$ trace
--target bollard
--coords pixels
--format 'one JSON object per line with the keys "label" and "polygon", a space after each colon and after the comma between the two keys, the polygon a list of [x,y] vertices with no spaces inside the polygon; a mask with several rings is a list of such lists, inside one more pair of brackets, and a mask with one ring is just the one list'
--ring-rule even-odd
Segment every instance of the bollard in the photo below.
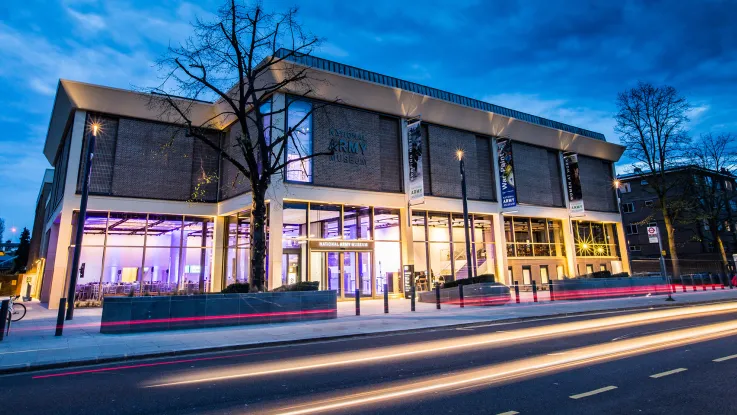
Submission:
{"label": "bollard", "polygon": [[436,297],[436,309],[440,310],[441,309],[440,300],[440,285],[436,283],[435,287]]}
{"label": "bollard", "polygon": [[517,281],[515,281],[513,282],[515,295],[516,301],[516,303],[519,304],[520,302],[519,285]]}
{"label": "bollard", "polygon": [[386,284],[384,284],[384,312],[385,314],[389,313],[388,293],[388,285]]}
{"label": "bollard", "polygon": [[537,288],[536,281],[532,280],[532,286],[533,300],[536,304],[538,301]]}
{"label": "bollard", "polygon": [[725,279],[726,274],[720,274],[719,276],[721,288],[723,291],[725,288],[724,277]]}
{"label": "bollard", "polygon": [[10,300],[2,300],[0,307],[0,321],[2,321],[2,327],[0,330],[0,341],[2,341],[5,335],[6,324],[9,324],[8,314],[9,312],[9,304]]}
{"label": "bollard", "polygon": [[356,316],[360,316],[360,291],[361,290],[357,289],[355,291],[355,298],[356,312]]}
{"label": "bollard", "polygon": [[692,275],[691,278],[692,285],[692,289],[694,292],[698,289],[696,289],[695,279],[695,275]]}
{"label": "bollard", "polygon": [[704,277],[702,275],[701,280],[702,291],[706,291],[706,286]]}
{"label": "bollard", "polygon": [[685,294],[687,291],[685,283],[685,277],[683,276],[681,276],[681,277],[682,290]]}
{"label": "bollard", "polygon": [[555,301],[554,292],[554,287],[552,281],[548,281],[548,287],[549,291],[550,301]]}
{"label": "bollard", "polygon": [[716,289],[716,285],[714,281],[713,276],[712,274],[709,274],[710,280],[712,287],[712,291],[715,291]]}
{"label": "bollard", "polygon": [[460,308],[464,308],[464,291],[463,284],[460,284],[458,285],[459,289],[459,296]]}
{"label": "bollard", "polygon": [[65,315],[66,302],[66,298],[60,298],[59,302],[59,306],[55,334],[55,336],[61,336],[63,331],[63,327]]}
{"label": "bollard", "polygon": [[414,312],[415,310],[415,288],[414,283],[411,287],[411,311]]}

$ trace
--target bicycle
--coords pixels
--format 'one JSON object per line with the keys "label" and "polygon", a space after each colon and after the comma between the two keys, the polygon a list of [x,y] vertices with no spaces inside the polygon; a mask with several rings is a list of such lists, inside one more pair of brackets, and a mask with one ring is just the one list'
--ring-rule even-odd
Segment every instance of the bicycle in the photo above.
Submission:
{"label": "bicycle", "polygon": [[8,299],[10,299],[8,314],[8,320],[11,322],[17,322],[24,318],[26,314],[27,310],[24,304],[20,303],[13,303],[21,296],[12,296]]}

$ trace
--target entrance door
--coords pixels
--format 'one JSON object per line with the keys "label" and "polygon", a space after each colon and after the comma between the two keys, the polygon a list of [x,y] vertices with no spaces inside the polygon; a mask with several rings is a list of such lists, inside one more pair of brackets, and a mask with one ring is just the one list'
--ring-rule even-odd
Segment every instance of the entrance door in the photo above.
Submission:
{"label": "entrance door", "polygon": [[295,284],[301,280],[300,267],[300,255],[293,253],[284,253],[282,260],[282,285]]}
{"label": "entrance door", "polygon": [[341,253],[337,252],[327,252],[325,256],[327,263],[326,269],[327,273],[327,290],[333,290],[337,291],[338,297],[341,297],[341,293],[342,293],[340,281],[341,279],[340,275],[341,273]]}
{"label": "entrance door", "polygon": [[371,256],[369,252],[341,252],[343,268],[342,274],[344,293],[344,297],[355,297],[356,290],[360,290],[360,297],[373,297],[371,278]]}

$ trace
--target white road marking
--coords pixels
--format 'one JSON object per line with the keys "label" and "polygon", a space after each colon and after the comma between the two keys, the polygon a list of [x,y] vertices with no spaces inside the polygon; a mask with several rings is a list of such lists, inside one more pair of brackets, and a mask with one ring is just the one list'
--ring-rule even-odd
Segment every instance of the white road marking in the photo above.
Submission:
{"label": "white road marking", "polygon": [[475,329],[471,328],[456,328],[456,330],[463,331],[472,331]]}
{"label": "white road marking", "polygon": [[683,372],[687,370],[686,368],[677,368],[679,369],[674,369],[669,371],[663,372],[656,374],[650,376],[650,378],[659,378],[678,373]]}
{"label": "white road marking", "polygon": [[498,415],[518,415],[519,413],[520,412],[512,411],[509,411],[505,412],[497,414]]}
{"label": "white road marking", "polygon": [[618,388],[615,386],[608,386],[602,388],[587,392],[570,396],[571,399],[579,399],[590,396],[605,392],[616,389]]}
{"label": "white road marking", "polygon": [[732,359],[737,358],[737,354],[733,355],[731,355],[729,356],[723,357],[716,359],[713,360],[713,362],[722,362],[727,360],[731,360]]}

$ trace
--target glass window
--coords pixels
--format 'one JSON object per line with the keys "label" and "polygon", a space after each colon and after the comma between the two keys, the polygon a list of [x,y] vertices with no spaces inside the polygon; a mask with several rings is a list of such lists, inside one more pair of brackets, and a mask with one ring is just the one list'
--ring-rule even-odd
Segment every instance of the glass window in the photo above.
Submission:
{"label": "glass window", "polygon": [[150,214],[148,218],[146,233],[146,246],[181,246],[182,224],[183,216],[163,215]]}
{"label": "glass window", "polygon": [[428,224],[428,240],[432,242],[446,241],[450,241],[449,224],[449,218],[448,214],[436,213],[428,213],[427,226]]}
{"label": "glass window", "polygon": [[304,244],[307,234],[307,203],[284,202],[283,209],[283,248],[299,248]]}
{"label": "glass window", "polygon": [[288,102],[288,129],[292,132],[288,140],[287,150],[286,154],[287,160],[287,180],[299,182],[312,182],[312,163],[311,159],[300,160],[300,158],[311,155],[313,151],[312,122],[312,104],[306,101],[296,100]]}
{"label": "glass window", "polygon": [[309,213],[310,223],[309,238],[324,239],[340,238],[341,224],[341,207],[336,205],[311,203]]}
{"label": "glass window", "polygon": [[143,247],[146,228],[146,214],[130,213],[121,213],[111,212],[108,222],[107,246],[139,247]]}
{"label": "glass window", "polygon": [[495,267],[495,258],[494,236],[492,224],[492,217],[483,215],[473,215],[473,221],[475,264],[475,275],[496,274]]}
{"label": "glass window", "polygon": [[375,208],[374,211],[374,240],[399,241],[400,239],[400,213],[399,209]]}
{"label": "glass window", "polygon": [[412,227],[413,241],[427,241],[426,228],[426,212],[422,212],[412,211]]}
{"label": "glass window", "polygon": [[363,239],[371,239],[371,229],[370,208],[366,207],[352,206],[344,206],[343,211],[343,238],[348,240]]}
{"label": "glass window", "polygon": [[[462,242],[466,239],[464,223],[463,216],[462,214],[452,214],[452,240],[455,242]],[[469,229],[471,225],[471,217],[469,217]]]}

